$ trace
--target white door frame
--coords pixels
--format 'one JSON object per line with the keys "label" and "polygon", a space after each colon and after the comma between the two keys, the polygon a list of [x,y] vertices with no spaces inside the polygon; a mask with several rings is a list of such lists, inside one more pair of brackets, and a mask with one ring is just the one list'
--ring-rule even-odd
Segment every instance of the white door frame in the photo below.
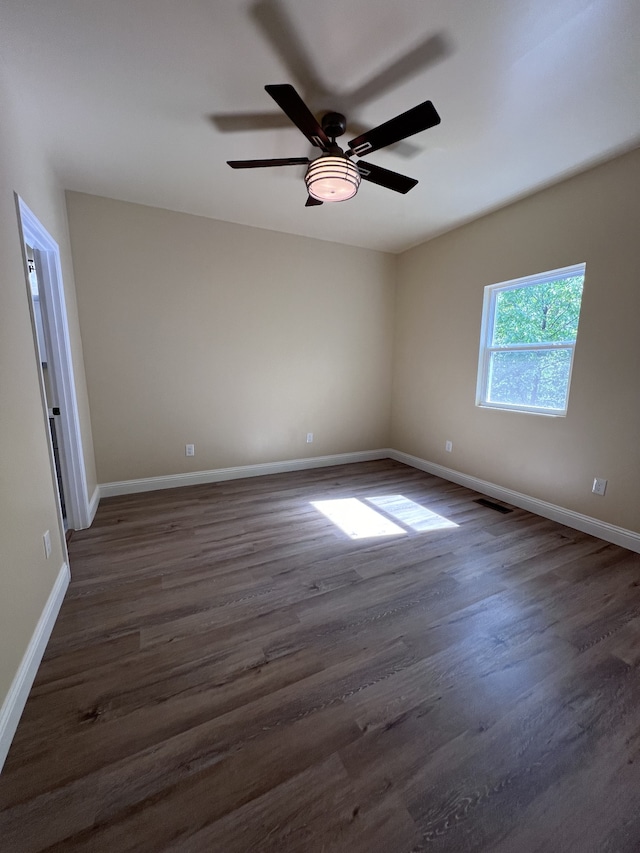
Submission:
{"label": "white door frame", "polygon": [[[87,491],[87,484],[77,402],[59,249],[58,245],[19,196],[15,194],[29,300],[31,305],[31,290],[28,274],[26,243],[34,249],[48,357],[50,362],[51,386],[56,401],[60,408],[60,415],[57,419],[60,464],[66,507],[67,522],[70,529],[83,529],[90,526],[91,517]],[[43,407],[49,435],[48,409],[43,395]]]}

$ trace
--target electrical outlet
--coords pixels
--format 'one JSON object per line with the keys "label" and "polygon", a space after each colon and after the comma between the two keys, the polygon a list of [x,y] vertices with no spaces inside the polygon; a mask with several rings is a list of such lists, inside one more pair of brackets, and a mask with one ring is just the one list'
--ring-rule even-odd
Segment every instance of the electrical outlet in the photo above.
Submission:
{"label": "electrical outlet", "polygon": [[51,549],[52,551],[50,532],[48,529],[43,535],[43,539],[45,556],[48,560],[51,555]]}
{"label": "electrical outlet", "polygon": [[312,432],[308,432],[306,436],[306,443],[312,443],[313,441],[313,434]]}
{"label": "electrical outlet", "polygon": [[447,440],[445,444],[445,448],[446,452],[452,452],[452,442],[449,440]]}
{"label": "electrical outlet", "polygon": [[186,444],[185,447],[185,455],[188,457],[193,457],[195,454],[195,448],[194,444]]}
{"label": "electrical outlet", "polygon": [[605,495],[607,484],[607,479],[601,478],[595,478],[593,482],[592,491],[593,493],[601,496]]}

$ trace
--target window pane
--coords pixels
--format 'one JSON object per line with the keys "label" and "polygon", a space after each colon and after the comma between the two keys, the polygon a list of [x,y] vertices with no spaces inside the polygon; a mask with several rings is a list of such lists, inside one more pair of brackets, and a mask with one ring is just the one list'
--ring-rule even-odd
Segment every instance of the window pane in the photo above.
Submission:
{"label": "window pane", "polygon": [[492,346],[496,346],[520,343],[539,343],[572,342],[576,339],[582,292],[583,275],[544,283],[524,286],[501,291],[496,296]]}
{"label": "window pane", "polygon": [[561,410],[566,408],[569,374],[571,362],[571,351],[566,349],[551,351],[530,351],[520,352],[508,351],[491,353],[490,360],[487,393],[487,402]]}

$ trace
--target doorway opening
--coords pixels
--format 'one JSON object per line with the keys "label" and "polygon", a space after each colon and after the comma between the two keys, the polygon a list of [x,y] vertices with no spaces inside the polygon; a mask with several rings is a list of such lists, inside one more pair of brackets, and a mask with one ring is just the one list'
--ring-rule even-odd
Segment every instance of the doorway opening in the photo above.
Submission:
{"label": "doorway opening", "polygon": [[59,428],[56,427],[56,420],[60,415],[60,408],[54,395],[49,364],[49,351],[44,327],[43,312],[43,307],[40,297],[40,286],[38,282],[37,272],[33,247],[26,243],[25,247],[35,330],[36,344],[42,373],[44,393],[48,415],[50,432],[62,518],[65,532],[69,530],[59,449],[58,436]]}
{"label": "doorway opening", "polygon": [[41,386],[44,412],[51,437],[51,450],[52,466],[58,484],[61,530],[63,537],[67,530],[87,528],[91,521],[75,385],[59,249],[57,244],[20,197],[16,195],[18,219],[23,249],[28,293],[34,330],[34,344],[40,365]]}

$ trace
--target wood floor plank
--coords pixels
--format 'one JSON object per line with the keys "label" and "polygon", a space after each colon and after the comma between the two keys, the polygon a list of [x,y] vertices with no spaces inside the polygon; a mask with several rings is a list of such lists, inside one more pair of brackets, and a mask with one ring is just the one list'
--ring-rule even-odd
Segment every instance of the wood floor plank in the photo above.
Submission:
{"label": "wood floor plank", "polygon": [[[585,662],[566,670],[562,679],[554,677],[545,690],[534,691],[513,711],[507,714],[493,726],[477,735],[472,746],[465,737],[457,744],[453,741],[440,749],[431,759],[439,768],[437,780],[429,774],[432,784],[425,785],[424,772],[412,779],[407,791],[408,807],[422,834],[423,842],[417,849],[452,850],[492,850],[500,840],[521,823],[527,807],[553,785],[570,776],[580,777],[588,773],[603,747],[602,740],[631,718],[631,726],[636,725],[640,685],[636,674],[604,655],[595,666]],[[580,849],[581,836],[577,834],[568,849]],[[537,844],[544,840],[539,831],[530,827]],[[575,804],[566,801],[567,818]],[[554,849],[555,839],[545,849]]]}
{"label": "wood floor plank", "polygon": [[[476,502],[476,492],[389,460],[110,498],[101,502],[92,528],[75,533],[69,545],[72,580],[0,779],[0,853],[135,851],[250,853],[379,853],[574,853],[630,853],[640,848],[640,556],[514,507],[506,516]],[[401,527],[392,537],[351,539],[313,506],[313,501],[355,499]],[[419,530],[425,509],[458,526]]]}
{"label": "wood floor plank", "polygon": [[261,797],[253,800],[237,812],[211,824],[190,838],[181,840],[168,849],[176,853],[196,853],[203,850],[221,850],[236,853],[253,850],[265,853],[284,853],[303,850],[331,850],[346,853],[369,853],[374,850],[410,849],[418,835],[415,825],[400,799],[392,793],[372,809],[358,797],[335,754],[325,762],[273,789]]}

